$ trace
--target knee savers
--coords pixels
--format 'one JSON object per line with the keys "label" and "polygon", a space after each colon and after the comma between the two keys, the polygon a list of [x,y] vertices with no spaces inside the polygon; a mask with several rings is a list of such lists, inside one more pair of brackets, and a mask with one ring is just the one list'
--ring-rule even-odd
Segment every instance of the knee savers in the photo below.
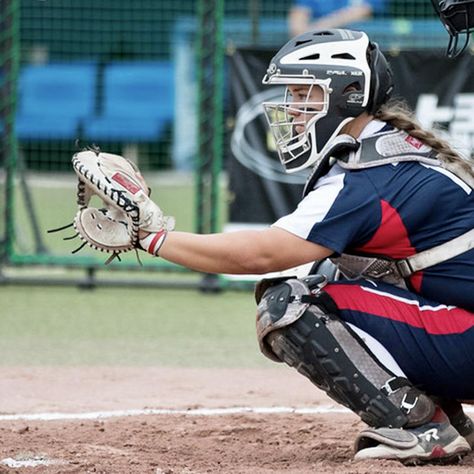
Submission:
{"label": "knee savers", "polygon": [[430,398],[412,386],[407,379],[396,376],[379,363],[356,333],[337,316],[338,311],[333,301],[322,289],[326,283],[326,279],[318,274],[302,279],[276,279],[264,280],[257,286],[256,295],[258,304],[257,319],[257,334],[261,351],[273,361],[284,362],[305,376],[336,401],[359,415],[364,422],[373,427],[415,427],[432,419],[435,407]]}

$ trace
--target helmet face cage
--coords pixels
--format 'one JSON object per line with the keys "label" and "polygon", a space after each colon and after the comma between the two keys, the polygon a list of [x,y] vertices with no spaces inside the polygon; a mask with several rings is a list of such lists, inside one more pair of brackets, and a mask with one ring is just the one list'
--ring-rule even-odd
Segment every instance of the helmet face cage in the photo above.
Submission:
{"label": "helmet face cage", "polygon": [[[474,0],[431,0],[434,8],[447,31],[450,36],[449,43],[447,49],[447,56],[453,58],[459,56],[466,48],[469,42],[471,32],[474,31]],[[458,48],[458,42],[459,36],[465,32],[464,44]]]}
{"label": "helmet face cage", "polygon": [[[298,159],[306,155],[313,145],[312,138],[316,136],[315,124],[318,120],[327,115],[329,107],[329,97],[331,90],[329,86],[330,80],[318,80],[314,78],[307,85],[304,99],[295,100],[288,86],[282,102],[264,102],[263,105],[265,113],[281,162],[288,170],[296,167]],[[315,86],[322,90],[322,100],[315,101],[312,97]]]}
{"label": "helmet face cage", "polygon": [[[288,103],[288,93],[283,104],[263,103],[265,111],[273,135],[280,159],[288,172],[295,172],[318,163],[333,140],[346,124],[364,112],[372,114],[387,100],[393,87],[391,72],[385,58],[375,43],[370,43],[366,33],[348,30],[335,29],[311,31],[295,37],[281,48],[272,60],[263,81],[264,84],[292,85],[303,84],[309,87],[306,100],[300,103]],[[310,92],[315,84],[323,89],[323,99],[321,103],[310,104]]]}

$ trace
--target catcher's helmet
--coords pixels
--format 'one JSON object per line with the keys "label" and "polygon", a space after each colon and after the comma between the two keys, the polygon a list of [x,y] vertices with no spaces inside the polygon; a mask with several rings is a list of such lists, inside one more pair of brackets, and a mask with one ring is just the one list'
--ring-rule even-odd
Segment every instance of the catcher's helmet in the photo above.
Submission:
{"label": "catcher's helmet", "polygon": [[[290,98],[291,93],[288,88],[283,102],[267,102],[263,104],[275,141],[280,159],[288,172],[295,172],[317,163],[344,125],[365,111],[372,114],[388,99],[393,88],[392,74],[386,59],[375,43],[370,42],[366,34],[362,32],[339,29],[330,29],[307,32],[294,38],[284,45],[272,59],[263,80],[263,84],[308,85],[308,94],[306,99],[298,102]],[[310,99],[311,91],[314,86],[319,86],[323,91],[323,100],[317,103]],[[310,119],[297,122],[297,113],[303,114]],[[300,133],[296,130],[305,129]]]}
{"label": "catcher's helmet", "polygon": [[[469,43],[470,34],[474,29],[474,0],[431,0],[434,7],[439,16],[441,21],[450,35],[450,38],[446,54],[450,57],[455,57],[462,53]],[[462,47],[458,49],[458,38],[461,33],[465,33],[465,41]]]}

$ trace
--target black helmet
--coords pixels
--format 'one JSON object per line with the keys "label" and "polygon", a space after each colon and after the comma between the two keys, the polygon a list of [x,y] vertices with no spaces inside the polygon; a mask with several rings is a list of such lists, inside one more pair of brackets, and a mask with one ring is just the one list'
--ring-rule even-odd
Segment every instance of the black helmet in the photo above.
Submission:
{"label": "black helmet", "polygon": [[[392,74],[386,59],[375,43],[370,42],[366,34],[362,32],[340,29],[330,29],[307,32],[294,38],[284,45],[272,59],[263,80],[263,84],[308,85],[308,98],[313,87],[318,85],[323,91],[323,98],[318,104],[307,99],[299,102],[289,98],[290,92],[288,88],[283,103],[264,103],[265,112],[274,136],[280,158],[288,172],[295,172],[315,164],[345,124],[365,111],[371,114],[375,113],[381,105],[387,101],[393,88]],[[297,111],[312,118],[298,123],[291,112]]]}
{"label": "black helmet", "polygon": [[[441,21],[450,35],[450,39],[447,50],[448,57],[455,57],[462,53],[469,43],[470,33],[474,28],[474,0],[431,0],[434,7],[439,16]],[[466,33],[464,45],[459,49],[457,48],[458,38],[461,33]]]}

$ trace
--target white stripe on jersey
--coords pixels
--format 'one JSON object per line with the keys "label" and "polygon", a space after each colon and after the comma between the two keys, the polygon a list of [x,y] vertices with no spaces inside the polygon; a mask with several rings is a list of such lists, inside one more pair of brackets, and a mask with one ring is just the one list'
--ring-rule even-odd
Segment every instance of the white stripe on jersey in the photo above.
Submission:
{"label": "white stripe on jersey", "polygon": [[463,189],[469,196],[472,190],[469,185],[468,185],[457,176],[453,173],[448,170],[445,169],[437,166],[430,165],[423,163],[419,163],[423,166],[438,172],[446,176]]}
{"label": "white stripe on jersey", "polygon": [[346,323],[363,341],[370,350],[375,358],[387,369],[396,375],[402,377],[406,377],[406,376],[398,364],[390,353],[385,346],[372,336],[356,326],[350,323]]}
{"label": "white stripe on jersey", "polygon": [[412,300],[389,293],[374,289],[361,286],[361,290],[371,293],[408,304],[414,306],[418,306],[420,311],[432,311],[449,310],[456,309],[456,306],[449,306],[441,304],[436,306],[424,305],[420,306],[420,302],[416,299]]}
{"label": "white stripe on jersey", "polygon": [[315,189],[308,194],[298,205],[296,210],[292,213],[281,218],[271,226],[281,228],[306,240],[314,225],[324,220],[327,214],[331,208],[344,186],[344,181],[345,173],[338,165],[334,165],[328,174],[318,180]]}

